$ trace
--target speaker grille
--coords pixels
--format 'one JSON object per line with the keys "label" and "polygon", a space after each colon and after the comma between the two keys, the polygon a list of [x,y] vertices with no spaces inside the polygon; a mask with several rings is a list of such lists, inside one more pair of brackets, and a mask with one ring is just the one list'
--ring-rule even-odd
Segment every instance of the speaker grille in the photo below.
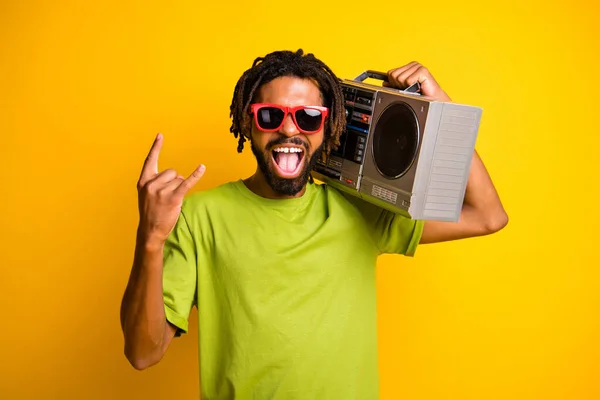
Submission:
{"label": "speaker grille", "polygon": [[372,145],[374,162],[380,174],[389,179],[396,179],[404,175],[412,165],[416,157],[419,139],[417,118],[410,106],[403,102],[396,102],[388,106],[379,117],[376,126],[373,136],[373,141]]}

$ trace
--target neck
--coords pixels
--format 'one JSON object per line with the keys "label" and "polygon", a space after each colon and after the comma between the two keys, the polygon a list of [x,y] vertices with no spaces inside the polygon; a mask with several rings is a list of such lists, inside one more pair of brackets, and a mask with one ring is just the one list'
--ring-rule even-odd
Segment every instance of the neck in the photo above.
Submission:
{"label": "neck", "polygon": [[253,192],[259,196],[270,199],[288,199],[301,197],[306,191],[306,186],[299,192],[293,196],[283,195],[278,193],[273,190],[262,173],[258,167],[255,174],[248,178],[244,180],[244,184]]}

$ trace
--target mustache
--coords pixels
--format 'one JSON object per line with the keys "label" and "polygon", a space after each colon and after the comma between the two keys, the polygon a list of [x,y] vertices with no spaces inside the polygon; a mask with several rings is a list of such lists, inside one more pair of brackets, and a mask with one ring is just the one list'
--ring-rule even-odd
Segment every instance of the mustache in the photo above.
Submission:
{"label": "mustache", "polygon": [[297,137],[287,138],[283,137],[279,137],[274,139],[269,142],[268,142],[266,147],[270,149],[271,148],[278,145],[291,144],[302,146],[307,150],[308,150],[308,144],[304,141]]}

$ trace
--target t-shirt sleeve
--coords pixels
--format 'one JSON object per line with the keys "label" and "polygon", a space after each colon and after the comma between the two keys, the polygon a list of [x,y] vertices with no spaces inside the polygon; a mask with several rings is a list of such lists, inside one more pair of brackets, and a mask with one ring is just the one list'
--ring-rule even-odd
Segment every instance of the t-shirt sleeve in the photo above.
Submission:
{"label": "t-shirt sleeve", "polygon": [[197,261],[195,244],[185,216],[182,211],[173,230],[167,240],[164,247],[163,270],[163,297],[167,321],[178,327],[176,337],[188,331],[188,320],[191,310],[195,303],[197,284]]}
{"label": "t-shirt sleeve", "polygon": [[400,254],[412,257],[415,253],[421,238],[423,230],[424,221],[411,219],[374,205],[362,199],[344,193],[344,195],[361,213],[370,231],[374,242],[381,254]]}

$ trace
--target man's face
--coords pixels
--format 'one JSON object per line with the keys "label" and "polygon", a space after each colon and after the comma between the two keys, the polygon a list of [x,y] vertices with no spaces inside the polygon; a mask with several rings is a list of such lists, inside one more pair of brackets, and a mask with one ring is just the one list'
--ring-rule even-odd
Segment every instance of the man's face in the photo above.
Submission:
{"label": "man's face", "polygon": [[[289,196],[293,196],[300,192],[306,184],[311,170],[317,161],[323,147],[324,137],[323,129],[313,134],[304,134],[300,132],[294,123],[292,116],[288,114],[281,128],[275,132],[263,132],[257,127],[254,119],[252,120],[251,141],[251,147],[261,171],[270,187],[278,194]],[[310,106],[322,106],[322,98],[319,89],[311,80],[294,77],[279,77],[261,87],[258,98],[258,102],[292,107],[301,105]]]}

